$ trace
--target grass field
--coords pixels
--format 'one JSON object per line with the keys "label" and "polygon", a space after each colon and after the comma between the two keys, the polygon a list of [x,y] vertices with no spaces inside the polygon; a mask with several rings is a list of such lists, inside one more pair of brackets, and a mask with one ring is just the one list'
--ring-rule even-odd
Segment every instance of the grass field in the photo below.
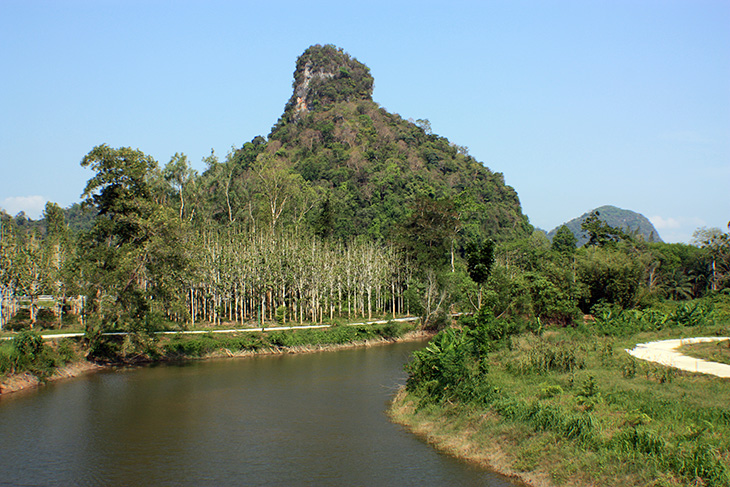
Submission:
{"label": "grass field", "polygon": [[[436,445],[459,456],[488,464],[505,473],[517,475],[534,485],[730,486],[730,380],[683,372],[633,358],[624,350],[646,341],[695,336],[715,336],[726,331],[722,326],[712,325],[641,333],[620,337],[598,336],[586,329],[563,328],[546,332],[540,336],[530,333],[513,336],[507,346],[486,354],[478,365],[468,361],[465,366],[470,372],[461,373],[454,365],[457,355],[449,356],[445,352],[451,345],[445,340],[433,346],[439,353],[440,360],[428,363],[459,379],[450,382],[430,375],[427,380],[404,390],[394,402],[391,411],[393,418],[425,436]],[[454,392],[440,394],[437,390],[446,388]]]}

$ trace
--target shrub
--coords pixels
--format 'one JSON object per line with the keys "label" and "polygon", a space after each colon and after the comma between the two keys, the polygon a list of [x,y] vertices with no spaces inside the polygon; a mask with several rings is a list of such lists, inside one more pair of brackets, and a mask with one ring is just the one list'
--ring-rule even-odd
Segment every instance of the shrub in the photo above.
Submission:
{"label": "shrub", "polygon": [[52,350],[44,344],[42,337],[37,333],[29,331],[22,331],[13,339],[13,349],[10,356],[11,372],[19,372],[28,371],[37,377],[42,380],[49,376],[54,369],[55,363]]}
{"label": "shrub", "polygon": [[636,376],[638,367],[637,361],[633,356],[628,356],[627,360],[624,363],[622,367],[622,373],[623,377],[628,379],[632,379]]}
{"label": "shrub", "polygon": [[275,319],[276,321],[279,325],[283,325],[285,323],[287,311],[287,307],[282,305],[276,308]]}
{"label": "shrub", "polygon": [[712,309],[697,302],[693,302],[691,303],[684,303],[676,308],[669,318],[672,322],[678,326],[691,327],[708,325],[713,323]]}

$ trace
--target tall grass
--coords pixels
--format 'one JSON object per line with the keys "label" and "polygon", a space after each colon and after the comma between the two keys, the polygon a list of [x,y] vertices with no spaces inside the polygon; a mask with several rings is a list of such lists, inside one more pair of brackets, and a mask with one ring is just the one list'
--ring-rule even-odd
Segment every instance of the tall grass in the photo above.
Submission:
{"label": "tall grass", "polygon": [[425,349],[415,353],[408,367],[407,390],[420,409],[426,410],[428,405],[449,410],[449,414],[496,415],[506,424],[514,424],[538,434],[552,434],[585,452],[584,468],[595,470],[583,475],[613,479],[602,485],[614,485],[618,478],[609,471],[622,468],[636,479],[634,485],[645,485],[648,478],[663,477],[669,485],[730,486],[730,405],[730,382],[698,376],[631,358],[617,343],[631,341],[636,332],[643,338],[681,328],[683,333],[716,333],[724,325],[716,323],[713,308],[705,303],[682,303],[670,309],[611,312],[597,319],[597,324],[578,329],[548,329],[541,335],[498,335],[494,341],[488,331],[500,328],[492,323],[483,327],[473,322],[459,329],[447,329],[438,334]]}

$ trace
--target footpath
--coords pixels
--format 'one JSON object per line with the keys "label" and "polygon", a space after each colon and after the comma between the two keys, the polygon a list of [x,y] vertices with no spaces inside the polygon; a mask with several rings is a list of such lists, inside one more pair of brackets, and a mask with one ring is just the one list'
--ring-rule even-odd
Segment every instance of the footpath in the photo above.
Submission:
{"label": "footpath", "polygon": [[713,375],[724,378],[730,378],[730,365],[712,362],[687,356],[682,354],[677,351],[678,348],[684,345],[696,343],[726,340],[730,339],[727,337],[698,337],[694,338],[674,339],[637,344],[633,350],[626,350],[629,354],[637,358],[686,371]]}

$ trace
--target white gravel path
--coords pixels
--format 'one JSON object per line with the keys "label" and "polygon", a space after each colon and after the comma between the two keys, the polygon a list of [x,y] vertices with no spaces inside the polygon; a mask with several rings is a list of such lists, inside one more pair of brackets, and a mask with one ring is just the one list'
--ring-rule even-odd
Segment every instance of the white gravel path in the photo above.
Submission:
{"label": "white gravel path", "polygon": [[695,343],[717,341],[730,339],[729,337],[698,337],[694,338],[674,339],[637,344],[634,349],[626,351],[631,355],[640,359],[654,362],[686,371],[714,375],[719,377],[730,378],[730,365],[707,361],[687,356],[680,353],[675,350],[683,345]]}

